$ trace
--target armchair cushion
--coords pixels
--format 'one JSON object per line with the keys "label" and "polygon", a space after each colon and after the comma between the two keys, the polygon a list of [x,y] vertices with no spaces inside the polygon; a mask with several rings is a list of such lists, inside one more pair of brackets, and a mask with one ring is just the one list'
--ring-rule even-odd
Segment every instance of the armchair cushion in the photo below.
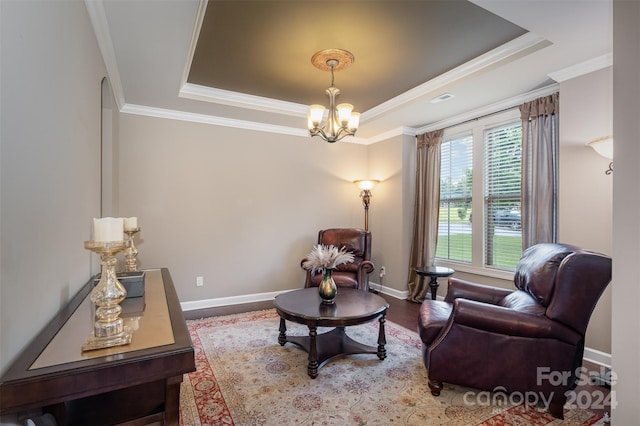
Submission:
{"label": "armchair cushion", "polygon": [[515,291],[512,292],[499,302],[499,305],[513,310],[519,312],[537,315],[545,315],[545,308],[536,301],[530,294],[523,291]]}
{"label": "armchair cushion", "polygon": [[520,260],[515,273],[514,280],[516,287],[521,290],[526,291],[545,307],[548,306],[552,297],[555,284],[558,268],[564,258],[573,252],[575,248],[569,245],[549,244],[547,245],[538,245],[528,248],[523,254]]}
{"label": "armchair cushion", "polygon": [[[327,246],[332,245],[340,249],[344,249],[354,255],[353,262],[339,265],[333,270],[332,277],[338,287],[346,287],[357,288],[363,290],[368,290],[368,275],[374,270],[374,264],[370,261],[371,253],[371,233],[358,228],[334,228],[319,231],[318,236],[318,243]],[[305,283],[305,287],[318,286],[322,279],[322,274],[313,274],[309,271],[307,271]],[[305,262],[303,258],[301,265]]]}
{"label": "armchair cushion", "polygon": [[575,345],[580,341],[581,335],[560,323],[551,320],[545,316],[516,311],[510,308],[462,299],[457,299],[453,305],[453,312],[451,320],[457,324],[500,335],[533,338],[551,338]]}

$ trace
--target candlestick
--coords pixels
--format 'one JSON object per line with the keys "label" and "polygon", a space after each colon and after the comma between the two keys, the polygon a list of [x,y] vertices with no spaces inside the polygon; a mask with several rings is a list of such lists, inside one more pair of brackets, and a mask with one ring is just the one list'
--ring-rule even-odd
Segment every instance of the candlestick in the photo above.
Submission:
{"label": "candlestick", "polygon": [[140,228],[135,228],[129,229],[125,228],[124,232],[127,236],[125,242],[127,247],[125,251],[125,265],[126,271],[130,272],[137,271],[137,259],[138,251],[134,244],[134,234],[140,231]]}
{"label": "candlestick", "polygon": [[101,276],[99,282],[90,294],[90,299],[97,307],[95,315],[94,329],[82,347],[83,351],[91,350],[129,344],[132,337],[132,332],[130,328],[123,325],[123,321],[120,317],[122,310],[120,302],[125,299],[127,292],[117,278],[115,269],[116,261],[115,255],[126,248],[124,241],[114,241],[110,242],[98,241],[84,241],[85,248],[101,255]]}

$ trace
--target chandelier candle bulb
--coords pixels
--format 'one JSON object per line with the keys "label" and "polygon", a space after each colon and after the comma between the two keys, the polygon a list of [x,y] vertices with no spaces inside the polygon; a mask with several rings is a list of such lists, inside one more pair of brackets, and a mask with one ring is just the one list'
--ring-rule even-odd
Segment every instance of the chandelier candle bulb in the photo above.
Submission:
{"label": "chandelier candle bulb", "polygon": [[123,241],[124,227],[124,222],[123,218],[104,217],[106,218],[94,218],[94,241],[101,242]]}

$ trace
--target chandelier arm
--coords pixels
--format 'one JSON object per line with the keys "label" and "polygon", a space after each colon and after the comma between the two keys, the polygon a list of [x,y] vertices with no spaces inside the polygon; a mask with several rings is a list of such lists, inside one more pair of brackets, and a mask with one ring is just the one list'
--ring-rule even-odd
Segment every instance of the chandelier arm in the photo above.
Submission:
{"label": "chandelier arm", "polygon": [[[331,86],[326,90],[329,95],[329,108],[326,126],[326,130],[330,133],[334,140],[336,135],[335,132],[335,127],[337,116],[336,118],[335,101],[336,92],[339,93],[339,89],[338,91],[333,84],[333,77],[332,78],[332,82]],[[333,66],[332,69],[332,77],[333,75]]]}

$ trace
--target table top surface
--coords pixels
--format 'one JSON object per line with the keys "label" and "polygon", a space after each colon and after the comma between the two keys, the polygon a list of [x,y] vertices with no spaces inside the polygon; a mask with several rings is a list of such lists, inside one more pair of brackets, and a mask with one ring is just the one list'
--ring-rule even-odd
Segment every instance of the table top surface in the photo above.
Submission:
{"label": "table top surface", "polygon": [[[92,331],[92,320],[95,308],[87,296],[34,362],[29,368],[31,370],[46,367],[66,364],[87,359],[116,355],[128,352],[168,345],[175,343],[162,276],[160,270],[150,270],[145,272],[146,277],[145,282],[146,291],[144,296],[125,299],[121,304],[123,311],[122,317],[125,326],[130,327],[133,332],[132,342],[126,345],[88,351],[83,352],[80,348]],[[134,306],[140,303],[140,309],[125,313],[127,304]]]}
{"label": "table top surface", "polygon": [[427,267],[418,267],[414,268],[416,273],[420,275],[434,276],[441,277],[446,277],[454,274],[455,270],[447,267],[439,266],[431,266]]}
{"label": "table top surface", "polygon": [[380,296],[366,291],[348,288],[339,288],[333,304],[324,304],[316,287],[311,287],[280,294],[274,300],[274,306],[280,315],[285,314],[293,320],[300,319],[302,323],[313,322],[322,322],[324,326],[334,323],[339,326],[343,322],[366,320],[385,313],[389,306],[388,302]]}

